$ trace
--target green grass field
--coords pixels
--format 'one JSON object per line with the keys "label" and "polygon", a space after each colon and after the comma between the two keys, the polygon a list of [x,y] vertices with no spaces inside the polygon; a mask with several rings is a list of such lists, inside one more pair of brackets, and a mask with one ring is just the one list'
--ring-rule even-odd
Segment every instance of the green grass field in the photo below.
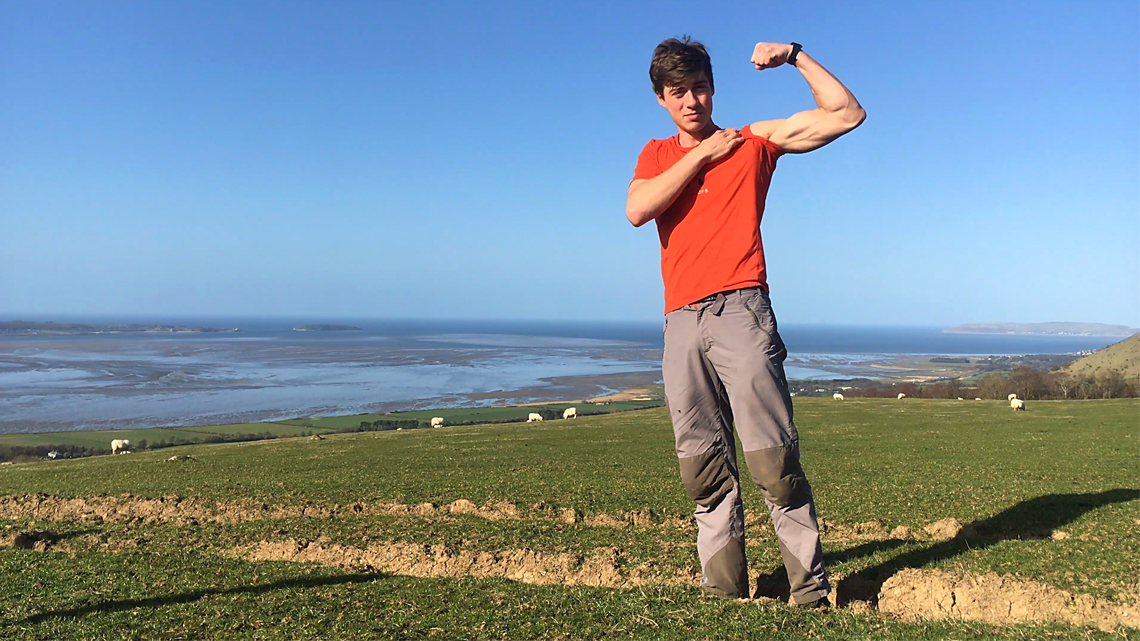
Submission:
{"label": "green grass field", "polygon": [[427,423],[433,417],[442,417],[450,424],[493,423],[524,421],[529,413],[550,410],[560,412],[569,407],[576,407],[581,415],[586,415],[627,411],[661,405],[661,400],[615,402],[600,407],[590,403],[555,403],[529,406],[441,409],[403,412],[306,418],[269,422],[198,426],[172,428],[166,427],[123,430],[107,430],[0,434],[0,447],[71,446],[108,449],[112,439],[129,439],[136,445],[144,441],[151,445],[159,442],[187,444],[202,443],[209,436],[269,433],[281,438],[311,433],[323,434],[357,426],[361,423],[387,419],[416,419]]}
{"label": "green grass field", "polygon": [[[128,455],[0,466],[0,574],[0,639],[239,638],[260,639],[572,639],[614,637],[656,639],[944,639],[1140,638],[1135,626],[1110,630],[1050,621],[1007,625],[952,619],[907,621],[873,611],[874,595],[885,580],[909,568],[975,577],[991,573],[1108,603],[1135,603],[1140,589],[1140,402],[1134,400],[1033,402],[1024,413],[997,402],[801,399],[796,404],[804,461],[827,529],[823,543],[830,572],[854,603],[829,611],[801,611],[776,600],[726,601],[702,597],[692,582],[697,563],[690,507],[679,480],[668,418],[663,407],[562,421],[330,435],[323,440],[291,439],[187,447]],[[779,586],[782,563],[757,490],[746,484],[751,572],[764,586]],[[923,535],[921,527],[948,517],[968,525],[962,536],[942,541]],[[913,529],[915,536],[886,536],[899,525]],[[166,461],[175,452],[190,460]],[[465,510],[445,508],[462,500]]]}

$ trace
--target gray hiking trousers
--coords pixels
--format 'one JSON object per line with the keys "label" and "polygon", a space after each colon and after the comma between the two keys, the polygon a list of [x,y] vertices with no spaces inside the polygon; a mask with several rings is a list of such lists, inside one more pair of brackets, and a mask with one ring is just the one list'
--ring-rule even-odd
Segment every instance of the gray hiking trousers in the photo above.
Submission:
{"label": "gray hiking trousers", "polygon": [[665,315],[663,370],[667,405],[673,425],[682,480],[687,494],[697,503],[698,551],[703,571],[702,588],[722,596],[750,597],[745,544],[745,525],[734,433],[738,432],[748,469],[767,501],[795,603],[806,604],[827,596],[831,589],[824,566],[811,487],[799,462],[798,435],[792,419],[793,409],[783,366],[787,351],[778,333],[768,294],[757,287],[719,293]]}

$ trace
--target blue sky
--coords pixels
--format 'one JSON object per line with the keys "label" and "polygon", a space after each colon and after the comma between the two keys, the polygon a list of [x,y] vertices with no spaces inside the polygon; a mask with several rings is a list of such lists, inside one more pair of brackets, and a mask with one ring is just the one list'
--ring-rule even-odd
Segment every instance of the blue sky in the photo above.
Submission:
{"label": "blue sky", "polygon": [[979,321],[1085,321],[1140,325],[1140,13],[1135,2],[771,3],[560,3],[3,2],[0,13],[0,320],[83,314],[612,319],[659,319],[663,304],[654,226],[633,229],[624,218],[625,193],[638,152],[647,140],[676,133],[651,91],[646,71],[652,49],[662,38],[690,33],[709,47],[716,77],[715,120],[723,126],[739,126],[813,107],[808,88],[794,68],[756,72],[747,60],[756,41],[797,42],[850,87],[869,112],[865,125],[827,148],[779,161],[763,226],[774,305],[783,323],[943,325]]}

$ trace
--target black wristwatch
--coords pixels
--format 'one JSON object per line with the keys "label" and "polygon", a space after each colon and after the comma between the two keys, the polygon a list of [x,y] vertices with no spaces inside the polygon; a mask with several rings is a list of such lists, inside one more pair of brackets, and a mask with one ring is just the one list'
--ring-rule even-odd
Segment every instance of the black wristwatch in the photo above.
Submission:
{"label": "black wristwatch", "polygon": [[799,53],[802,49],[802,45],[795,42],[791,42],[792,50],[786,62],[790,65],[794,66]]}

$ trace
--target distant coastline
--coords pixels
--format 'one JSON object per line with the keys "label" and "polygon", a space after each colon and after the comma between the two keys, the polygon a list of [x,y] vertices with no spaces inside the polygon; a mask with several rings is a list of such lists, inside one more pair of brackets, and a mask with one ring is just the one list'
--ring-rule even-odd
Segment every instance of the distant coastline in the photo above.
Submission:
{"label": "distant coastline", "polygon": [[1112,325],[1096,323],[1060,322],[1030,323],[1007,323],[993,322],[991,323],[977,323],[961,324],[942,330],[944,333],[959,334],[1005,334],[1030,335],[1075,336],[1128,337],[1140,332],[1140,328],[1133,328],[1122,325]]}
{"label": "distant coastline", "polygon": [[310,324],[293,327],[293,331],[362,331],[362,328],[348,325],[328,324]]}
{"label": "distant coastline", "polygon": [[17,335],[66,335],[142,333],[228,333],[239,332],[240,328],[219,328],[199,326],[195,327],[159,324],[101,324],[18,321],[0,322],[0,334]]}

